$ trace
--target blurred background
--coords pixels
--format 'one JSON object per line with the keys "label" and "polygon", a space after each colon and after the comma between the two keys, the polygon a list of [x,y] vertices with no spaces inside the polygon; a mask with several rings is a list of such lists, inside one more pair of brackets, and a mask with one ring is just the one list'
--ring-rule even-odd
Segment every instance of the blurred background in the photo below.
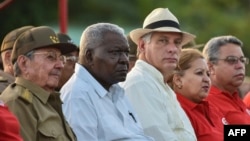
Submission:
{"label": "blurred background", "polygon": [[[244,47],[243,49],[245,56],[250,57],[250,0],[211,0],[207,1],[201,0],[66,0],[68,5],[67,28],[65,32],[71,36],[74,42],[78,45],[81,34],[85,27],[91,24],[99,22],[110,22],[119,25],[125,29],[126,34],[130,32],[133,29],[142,27],[143,19],[155,8],[160,7],[169,8],[172,13],[177,17],[181,25],[182,30],[195,34],[197,36],[196,40],[196,44],[204,44],[212,37],[222,35],[228,35],[228,34],[236,36],[244,42]],[[6,34],[13,29],[26,25],[32,25],[36,26],[45,25],[53,27],[55,31],[60,32],[60,2],[63,0],[0,0],[0,39],[1,41]],[[250,64],[247,67],[247,75],[250,76]]]}

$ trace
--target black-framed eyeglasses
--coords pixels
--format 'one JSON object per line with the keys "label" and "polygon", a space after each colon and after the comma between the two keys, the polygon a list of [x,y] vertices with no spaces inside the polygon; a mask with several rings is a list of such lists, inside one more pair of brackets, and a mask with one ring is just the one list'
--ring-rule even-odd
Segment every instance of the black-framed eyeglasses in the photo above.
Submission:
{"label": "black-framed eyeglasses", "polygon": [[33,53],[39,55],[43,55],[49,60],[52,62],[54,62],[58,61],[58,60],[63,62],[65,65],[66,61],[66,57],[63,55],[57,55],[57,53],[52,51],[48,51],[50,52],[41,52]]}
{"label": "black-framed eyeglasses", "polygon": [[249,64],[249,58],[245,57],[239,57],[233,56],[229,56],[224,59],[218,59],[218,58],[214,60],[222,60],[228,63],[229,64],[233,64],[231,65],[236,64],[239,62],[237,61],[239,61],[244,64],[247,65]]}

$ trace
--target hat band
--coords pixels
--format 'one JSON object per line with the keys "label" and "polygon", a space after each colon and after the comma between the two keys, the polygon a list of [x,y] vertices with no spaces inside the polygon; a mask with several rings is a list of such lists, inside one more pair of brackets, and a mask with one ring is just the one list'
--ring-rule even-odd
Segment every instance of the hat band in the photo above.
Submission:
{"label": "hat band", "polygon": [[153,29],[163,27],[172,27],[180,29],[179,24],[177,22],[169,20],[160,20],[162,21],[158,21],[150,24],[143,28],[146,29]]}

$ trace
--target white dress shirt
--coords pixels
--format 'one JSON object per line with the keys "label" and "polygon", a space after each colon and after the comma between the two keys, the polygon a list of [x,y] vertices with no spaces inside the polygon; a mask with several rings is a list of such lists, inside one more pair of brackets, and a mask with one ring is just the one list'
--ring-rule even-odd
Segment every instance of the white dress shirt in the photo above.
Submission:
{"label": "white dress shirt", "polygon": [[156,69],[151,65],[141,60],[137,60],[136,64],[128,74],[125,82],[120,84],[125,90],[125,92],[128,97],[138,116],[144,130],[145,134],[151,136],[157,141],[195,141],[197,140],[192,126],[187,116],[177,100],[176,95],[169,86],[164,83],[164,79],[162,74]]}
{"label": "white dress shirt", "polygon": [[63,102],[63,111],[65,115],[67,120],[73,129],[79,141],[142,141],[152,141],[153,139],[144,135],[142,128],[137,116],[131,106],[124,94],[124,90],[117,84],[112,85],[108,91],[94,79],[94,78],[85,68],[78,64],[76,64],[75,68],[75,72],[66,84],[62,87],[61,92],[61,98]]}

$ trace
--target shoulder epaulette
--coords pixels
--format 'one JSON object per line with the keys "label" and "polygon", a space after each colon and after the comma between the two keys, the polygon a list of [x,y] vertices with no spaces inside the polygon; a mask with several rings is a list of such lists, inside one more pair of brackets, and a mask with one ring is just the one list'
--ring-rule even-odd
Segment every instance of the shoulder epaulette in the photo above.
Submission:
{"label": "shoulder epaulette", "polygon": [[32,103],[33,97],[32,93],[27,89],[25,89],[21,92],[20,97],[21,98],[26,101],[30,103]]}

